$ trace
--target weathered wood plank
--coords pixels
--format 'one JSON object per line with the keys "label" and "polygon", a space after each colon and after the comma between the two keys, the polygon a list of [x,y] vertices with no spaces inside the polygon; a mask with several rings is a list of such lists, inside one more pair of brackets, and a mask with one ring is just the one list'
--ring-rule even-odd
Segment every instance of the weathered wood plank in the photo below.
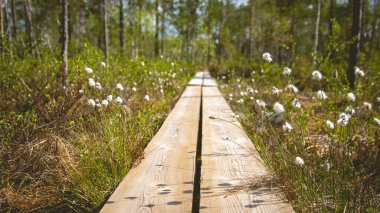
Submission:
{"label": "weathered wood plank", "polygon": [[[294,212],[293,208],[288,204],[280,191],[277,187],[266,184],[251,190],[248,183],[264,184],[263,177],[267,177],[269,173],[261,162],[262,160],[240,124],[235,117],[231,115],[232,111],[218,89],[215,81],[206,73],[205,77],[203,91],[203,119],[202,158],[201,189],[200,212]],[[215,117],[215,119],[210,119],[210,116]]]}
{"label": "weathered wood plank", "polygon": [[135,168],[130,171],[106,203],[101,212],[105,213],[126,212],[190,212],[192,207],[193,185],[194,177],[196,149],[199,119],[201,88],[203,73],[197,73],[184,92],[158,132],[146,148],[144,160]]}

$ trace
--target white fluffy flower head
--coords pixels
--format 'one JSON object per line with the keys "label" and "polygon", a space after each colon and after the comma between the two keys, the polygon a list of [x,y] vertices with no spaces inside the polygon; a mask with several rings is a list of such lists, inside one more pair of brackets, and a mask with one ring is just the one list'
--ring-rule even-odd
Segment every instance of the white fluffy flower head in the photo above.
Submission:
{"label": "white fluffy flower head", "polygon": [[296,157],[294,161],[294,164],[298,166],[302,166],[301,167],[305,165],[303,164],[305,164],[303,159],[300,157]]}
{"label": "white fluffy flower head", "polygon": [[115,100],[117,103],[121,104],[123,102],[122,98],[118,96]]}
{"label": "white fluffy flower head", "polygon": [[116,86],[116,90],[117,89],[121,91],[125,90],[124,89],[123,87],[119,82]]}
{"label": "white fluffy flower head", "polygon": [[328,97],[324,91],[320,90],[317,92],[317,98],[321,100],[326,100]]}
{"label": "white fluffy flower head", "polygon": [[95,81],[91,78],[89,78],[88,81],[89,86],[91,87],[95,87],[96,85]]}
{"label": "white fluffy flower head", "polygon": [[367,110],[371,110],[372,108],[372,104],[368,102],[364,102],[363,105]]}
{"label": "white fluffy flower head", "polygon": [[272,58],[270,53],[266,52],[264,53],[263,53],[262,57],[265,61],[269,63],[272,62],[273,59]]}
{"label": "white fluffy flower head", "polygon": [[317,70],[316,70],[312,72],[312,79],[317,80],[321,80],[323,76],[321,72]]}
{"label": "white fluffy flower head", "polygon": [[286,66],[283,70],[282,74],[285,75],[289,75],[293,72],[292,71],[290,68],[287,67]]}
{"label": "white fluffy flower head", "polygon": [[290,91],[294,93],[298,93],[298,91],[299,91],[297,87],[292,84],[289,84],[286,88],[286,90]]}
{"label": "white fluffy flower head", "polygon": [[334,129],[334,127],[335,127],[333,122],[329,120],[326,121],[326,126],[330,129]]}
{"label": "white fluffy flower head", "polygon": [[356,96],[351,92],[347,94],[347,99],[350,101],[355,102],[356,100]]}
{"label": "white fluffy flower head", "polygon": [[94,100],[92,99],[88,99],[87,101],[88,105],[89,105],[93,107],[95,107],[96,104]]}
{"label": "white fluffy flower head", "polygon": [[278,102],[275,102],[273,106],[273,108],[274,112],[279,113],[280,112],[284,112],[285,110],[283,105]]}
{"label": "white fluffy flower head", "polygon": [[88,74],[92,74],[93,72],[94,71],[90,68],[86,67],[84,68],[85,70]]}
{"label": "white fluffy flower head", "polygon": [[355,74],[358,76],[364,77],[365,76],[364,71],[359,68],[360,67],[355,67]]}
{"label": "white fluffy flower head", "polygon": [[297,98],[296,98],[292,101],[292,105],[296,108],[301,108],[301,104]]}
{"label": "white fluffy flower head", "polygon": [[290,132],[294,129],[293,128],[287,121],[285,124],[283,124],[282,128],[284,132]]}

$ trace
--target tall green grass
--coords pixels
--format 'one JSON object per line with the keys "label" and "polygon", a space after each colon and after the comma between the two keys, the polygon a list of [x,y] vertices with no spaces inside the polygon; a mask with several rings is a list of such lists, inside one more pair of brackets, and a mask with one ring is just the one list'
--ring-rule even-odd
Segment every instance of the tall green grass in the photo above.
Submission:
{"label": "tall green grass", "polygon": [[[184,63],[174,61],[169,58],[156,59],[138,58],[110,58],[105,67],[101,64],[103,56],[98,50],[87,45],[83,53],[69,57],[69,85],[66,96],[61,96],[59,71],[60,63],[58,58],[41,52],[40,60],[30,57],[8,60],[0,64],[0,69],[4,70],[0,79],[0,107],[1,111],[0,124],[0,167],[1,172],[0,211],[73,211],[86,212],[98,209],[134,164],[138,163],[143,154],[143,149],[157,131],[184,88],[195,72],[193,67]],[[89,86],[89,77],[101,84],[102,90]],[[101,104],[109,95],[113,96],[106,106]],[[96,102],[96,106],[88,105],[89,98]],[[115,87],[119,83],[124,87],[122,91]],[[87,73],[85,67],[91,68],[94,73]],[[121,104],[114,100],[118,97],[122,98]]]}

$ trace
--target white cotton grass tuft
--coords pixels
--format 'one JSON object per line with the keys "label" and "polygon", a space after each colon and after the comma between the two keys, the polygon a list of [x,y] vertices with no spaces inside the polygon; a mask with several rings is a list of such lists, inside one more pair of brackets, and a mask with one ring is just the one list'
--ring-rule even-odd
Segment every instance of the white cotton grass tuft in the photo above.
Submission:
{"label": "white cotton grass tuft", "polygon": [[317,80],[321,80],[323,77],[322,73],[320,71],[316,70],[312,72],[312,79]]}
{"label": "white cotton grass tuft", "polygon": [[82,89],[77,92],[80,94],[84,94],[84,91]]}
{"label": "white cotton grass tuft", "polygon": [[364,77],[365,76],[364,71],[359,68],[360,67],[355,67],[355,74],[358,76]]}
{"label": "white cotton grass tuft", "polygon": [[299,91],[297,87],[292,84],[289,84],[285,89],[285,90],[290,91],[296,94],[297,92],[298,94],[298,90]]}
{"label": "white cotton grass tuft", "polygon": [[96,86],[96,82],[91,78],[89,78],[88,81],[89,86],[91,87],[95,87]]}
{"label": "white cotton grass tuft", "polygon": [[305,163],[303,159],[302,158],[297,156],[294,161],[294,164],[298,166],[302,166],[300,167],[304,166]]}
{"label": "white cotton grass tuft", "polygon": [[284,122],[286,123],[282,125],[282,128],[284,132],[290,132],[294,129],[293,128],[288,122]]}
{"label": "white cotton grass tuft", "polygon": [[104,100],[100,103],[104,106],[108,106],[109,102],[109,101],[105,99],[106,100]]}
{"label": "white cotton grass tuft", "polygon": [[356,96],[351,92],[350,91],[347,95],[347,99],[350,101],[355,102],[356,100]]}
{"label": "white cotton grass tuft", "polygon": [[339,116],[339,118],[337,122],[340,126],[345,126],[349,124],[349,121],[351,117],[349,114],[345,113],[341,113]]}
{"label": "white cotton grass tuft", "polygon": [[345,113],[351,117],[351,116],[355,114],[355,109],[351,106],[347,106],[345,110]]}
{"label": "white cotton grass tuft", "polygon": [[326,126],[330,129],[334,129],[335,126],[333,122],[329,120],[326,121]]}
{"label": "white cotton grass tuft", "polygon": [[132,87],[132,91],[135,92],[137,91],[137,88],[136,87]]}
{"label": "white cotton grass tuft", "polygon": [[97,88],[95,89],[102,90],[102,86],[101,86],[100,82],[96,82],[95,87]]}
{"label": "white cotton grass tuft", "polygon": [[116,90],[117,89],[121,91],[125,90],[124,89],[123,87],[119,82],[116,86]]}
{"label": "white cotton grass tuft", "polygon": [[144,99],[147,101],[151,100],[150,99],[149,95],[145,95]]}
{"label": "white cotton grass tuft", "polygon": [[321,100],[326,100],[328,97],[324,91],[320,90],[317,92],[317,98]]}
{"label": "white cotton grass tuft", "polygon": [[262,100],[258,99],[256,99],[256,103],[259,107],[264,108],[266,107],[266,103]]}
{"label": "white cotton grass tuft", "polygon": [[380,127],[380,119],[376,118],[374,118],[374,121],[377,126]]}
{"label": "white cotton grass tuft", "polygon": [[274,95],[278,95],[283,92],[281,91],[283,90],[278,89],[278,88],[273,86],[272,89],[272,94]]}
{"label": "white cotton grass tuft", "polygon": [[112,95],[109,95],[108,94],[107,99],[110,103],[113,99],[113,96]]}
{"label": "white cotton grass tuft", "polygon": [[363,102],[363,104],[364,108],[370,111],[372,108],[372,104],[368,102]]}
{"label": "white cotton grass tuft", "polygon": [[377,102],[380,103],[380,97],[377,97]]}
{"label": "white cotton grass tuft", "polygon": [[269,63],[273,61],[271,54],[267,52],[266,52],[264,53],[263,53],[262,57],[264,60],[265,61]]}
{"label": "white cotton grass tuft", "polygon": [[123,101],[121,97],[118,96],[115,100],[117,103],[122,104]]}
{"label": "white cotton grass tuft", "polygon": [[145,62],[143,61],[139,63],[142,65],[140,66],[144,67],[145,66]]}
{"label": "white cotton grass tuft", "polygon": [[286,67],[284,67],[282,74],[285,75],[289,75],[293,72],[292,71],[290,68]]}
{"label": "white cotton grass tuft", "polygon": [[93,107],[95,107],[96,103],[93,99],[88,99],[87,102],[87,104]]}
{"label": "white cotton grass tuft", "polygon": [[102,67],[106,67],[106,63],[102,61],[101,63],[100,61],[100,63]]}
{"label": "white cotton grass tuft", "polygon": [[84,69],[88,74],[92,74],[93,72],[93,70],[91,68],[87,67],[84,68]]}
{"label": "white cotton grass tuft", "polygon": [[273,106],[273,111],[277,113],[282,112],[286,111],[285,110],[284,106],[278,102],[275,102]]}
{"label": "white cotton grass tuft", "polygon": [[294,98],[292,102],[292,106],[299,109],[300,107],[301,109],[301,104],[297,98]]}

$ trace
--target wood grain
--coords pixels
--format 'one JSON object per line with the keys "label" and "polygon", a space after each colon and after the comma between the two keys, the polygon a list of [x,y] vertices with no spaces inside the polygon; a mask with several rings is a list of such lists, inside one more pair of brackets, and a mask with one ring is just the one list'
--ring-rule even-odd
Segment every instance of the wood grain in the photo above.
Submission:
{"label": "wood grain", "polygon": [[[232,111],[218,89],[215,81],[206,72],[203,89],[203,127],[202,150],[201,191],[200,212],[294,212],[292,206],[288,203],[279,189],[271,183],[270,175],[262,163],[262,160],[240,124],[232,114]],[[210,116],[216,118],[211,120]]]}
{"label": "wood grain", "polygon": [[193,78],[173,109],[158,132],[145,149],[145,159],[135,168],[130,171],[117,188],[106,203],[101,212],[105,213],[130,212],[191,212],[192,204],[196,149],[200,108],[201,94],[201,88],[203,73],[200,72]]}

